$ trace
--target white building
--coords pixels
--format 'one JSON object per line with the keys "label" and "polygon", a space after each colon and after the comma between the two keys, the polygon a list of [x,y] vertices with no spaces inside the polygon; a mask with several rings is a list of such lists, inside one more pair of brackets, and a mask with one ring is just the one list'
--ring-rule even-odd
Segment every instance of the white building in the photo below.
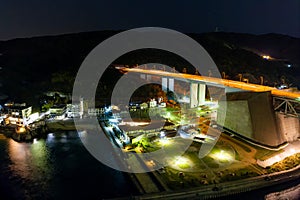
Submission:
{"label": "white building", "polygon": [[157,105],[157,101],[155,99],[151,99],[149,105],[150,108],[156,107]]}
{"label": "white building", "polygon": [[31,115],[32,111],[32,107],[30,106],[26,106],[26,103],[21,103],[23,104],[10,104],[7,109],[8,111],[8,120],[10,124],[12,124],[20,126],[24,126],[28,124],[28,120],[30,115]]}

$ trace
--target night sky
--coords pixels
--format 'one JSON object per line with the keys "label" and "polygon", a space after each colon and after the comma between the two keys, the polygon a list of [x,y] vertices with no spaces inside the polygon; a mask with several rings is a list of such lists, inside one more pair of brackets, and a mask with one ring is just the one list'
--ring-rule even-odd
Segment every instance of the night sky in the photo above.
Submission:
{"label": "night sky", "polygon": [[237,32],[258,34],[271,33],[279,33],[293,36],[300,37],[300,0],[210,0],[188,1],[166,1],[162,0],[156,1],[145,0],[115,1],[88,0],[84,1],[68,0],[5,0],[0,2],[0,40],[5,40],[20,37],[27,37],[89,31],[130,29],[138,27],[153,26],[169,28],[184,32],[213,32],[217,26],[219,30],[229,32]]}

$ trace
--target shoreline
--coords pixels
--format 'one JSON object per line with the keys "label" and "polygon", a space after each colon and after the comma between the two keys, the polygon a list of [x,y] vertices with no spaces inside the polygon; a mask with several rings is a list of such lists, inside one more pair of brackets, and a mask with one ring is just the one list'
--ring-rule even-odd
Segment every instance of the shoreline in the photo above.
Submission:
{"label": "shoreline", "polygon": [[[212,184],[195,188],[186,188],[177,192],[168,190],[163,191],[152,193],[147,193],[136,174],[126,173],[137,189],[141,194],[135,195],[136,199],[162,199],[185,198],[196,198],[200,196],[203,198],[219,198],[228,196],[233,195],[237,195],[245,193],[245,192],[254,191],[273,185],[284,183],[289,181],[294,180],[300,177],[300,165],[288,170],[244,179],[222,183],[216,185]],[[39,125],[36,129],[32,130],[27,130],[26,134],[22,133],[17,133],[15,127],[0,127],[0,133],[4,133],[3,135],[19,142],[28,142],[32,141],[34,136],[37,138],[41,138],[47,133],[51,132],[64,131],[72,131],[76,130],[75,124],[73,119],[62,121],[45,121]],[[161,179],[155,175],[155,179],[159,181]],[[81,128],[88,128],[88,124],[86,127]],[[255,185],[252,184],[255,182]],[[21,139],[25,139],[24,141]],[[30,139],[29,134],[31,137]]]}

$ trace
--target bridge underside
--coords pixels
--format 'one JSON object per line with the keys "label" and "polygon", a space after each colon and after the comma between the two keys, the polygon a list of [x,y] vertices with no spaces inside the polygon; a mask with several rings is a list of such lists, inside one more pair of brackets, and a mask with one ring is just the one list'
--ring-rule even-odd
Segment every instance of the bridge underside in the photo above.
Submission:
{"label": "bridge underside", "polygon": [[[294,140],[299,136],[299,122],[298,118],[290,119],[288,125],[283,127],[287,121],[281,115],[275,114],[274,108],[272,102],[272,96],[270,92],[238,92],[236,93],[228,93],[226,96],[226,100],[219,102],[218,119],[218,123],[228,129],[254,141],[264,145],[273,146],[277,146],[287,141]],[[224,122],[220,122],[224,114],[226,118]],[[225,111],[224,106],[227,106],[226,113]]]}

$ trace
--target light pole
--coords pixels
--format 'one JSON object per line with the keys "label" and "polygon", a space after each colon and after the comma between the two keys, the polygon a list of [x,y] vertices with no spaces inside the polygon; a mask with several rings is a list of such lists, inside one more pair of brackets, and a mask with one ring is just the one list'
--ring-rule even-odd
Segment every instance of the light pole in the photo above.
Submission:
{"label": "light pole", "polygon": [[243,78],[243,81],[247,83],[249,83],[249,79],[247,78]]}
{"label": "light pole", "polygon": [[263,76],[260,76],[260,84],[263,85],[264,85],[264,80]]}
{"label": "light pole", "polygon": [[208,76],[211,77],[212,75],[212,74],[211,70],[208,70]]}
{"label": "light pole", "polygon": [[171,68],[173,69],[173,73],[177,72],[176,71],[175,67]]}
{"label": "light pole", "polygon": [[222,72],[222,75],[223,79],[226,79],[226,73],[224,72]]}
{"label": "light pole", "polygon": [[243,75],[242,74],[238,74],[239,80],[241,83]]}

